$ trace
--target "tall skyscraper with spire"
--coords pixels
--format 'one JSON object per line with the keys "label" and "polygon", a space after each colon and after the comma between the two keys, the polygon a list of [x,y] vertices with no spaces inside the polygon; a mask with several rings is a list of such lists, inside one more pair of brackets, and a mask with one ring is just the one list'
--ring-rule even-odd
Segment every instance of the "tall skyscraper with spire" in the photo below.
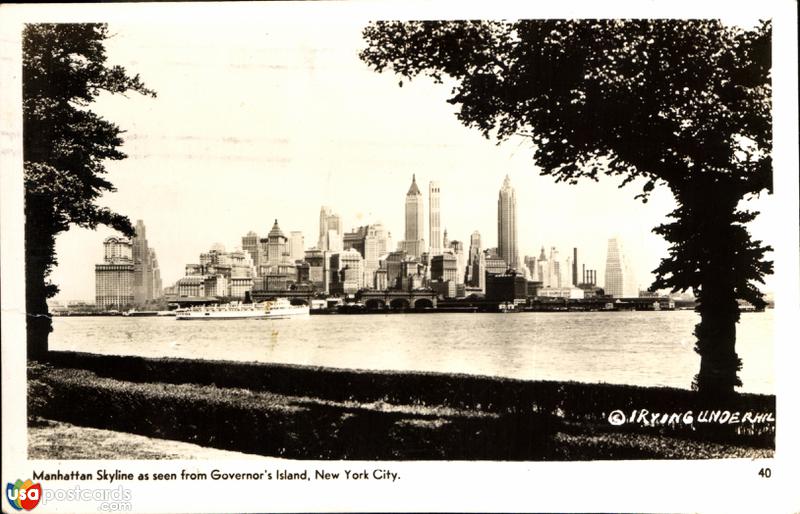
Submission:
{"label": "tall skyscraper with spire", "polygon": [[516,217],[516,200],[514,188],[511,186],[509,178],[507,174],[499,192],[498,203],[498,252],[500,256],[507,264],[511,268],[517,268],[518,262],[517,230]]}
{"label": "tall skyscraper with spire", "polygon": [[138,305],[142,305],[154,298],[153,293],[153,273],[148,242],[146,236],[146,228],[142,220],[137,220],[135,228],[135,234],[132,240],[132,249],[134,265],[134,280],[133,289],[134,303]]}
{"label": "tall skyscraper with spire", "polygon": [[405,238],[402,244],[402,249],[407,252],[410,256],[419,257],[425,252],[425,244],[423,236],[424,232],[424,212],[423,197],[416,183],[415,174],[412,177],[412,183],[406,195],[405,206]]}
{"label": "tall skyscraper with spire", "polygon": [[281,262],[283,255],[289,251],[288,240],[280,228],[277,219],[275,219],[273,226],[267,237],[266,251],[267,259],[271,266],[276,266]]}
{"label": "tall skyscraper with spire", "polygon": [[442,254],[442,239],[441,230],[440,207],[440,188],[438,182],[430,181],[429,186],[429,255],[433,256]]}

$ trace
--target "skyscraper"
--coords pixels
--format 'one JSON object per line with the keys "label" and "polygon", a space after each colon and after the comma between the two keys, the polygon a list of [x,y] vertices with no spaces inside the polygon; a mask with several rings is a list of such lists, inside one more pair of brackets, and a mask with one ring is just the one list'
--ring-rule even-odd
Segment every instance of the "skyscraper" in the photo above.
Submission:
{"label": "skyscraper", "polygon": [[350,294],[356,292],[364,287],[364,278],[363,259],[360,253],[354,247],[337,253],[332,254],[331,259],[330,271],[331,275],[331,292]]}
{"label": "skyscraper", "polygon": [[133,257],[133,246],[131,241],[125,238],[109,237],[104,242],[104,263],[95,265],[96,292],[95,301],[97,306],[103,308],[115,307],[119,308],[131,305],[134,301],[134,285],[135,269]]}
{"label": "skyscraper", "polygon": [[258,261],[259,255],[259,236],[255,232],[251,231],[242,237],[242,249],[248,252],[253,263],[253,266],[257,268],[259,263]]}
{"label": "skyscraper", "polygon": [[430,244],[429,255],[434,256],[442,253],[442,239],[441,230],[440,207],[440,188],[438,182],[431,181],[429,184],[429,240]]}
{"label": "skyscraper", "polygon": [[561,277],[561,287],[572,287],[575,285],[572,281],[572,256],[568,255],[566,259],[566,265],[563,269]]}
{"label": "skyscraper", "polygon": [[481,291],[485,291],[485,256],[481,247],[481,237],[479,231],[475,231],[471,234],[466,276],[467,275],[466,284],[471,287],[479,287]]}
{"label": "skyscraper", "polygon": [[542,282],[542,287],[552,287],[550,280],[550,268],[545,251],[544,247],[542,245],[539,257],[536,261],[536,265],[537,269],[535,274],[538,280]]}
{"label": "skyscraper", "polygon": [[516,202],[515,191],[511,185],[507,174],[499,192],[498,203],[498,251],[499,255],[507,264],[511,268],[516,268],[518,264],[517,233],[516,214]]}
{"label": "skyscraper", "polygon": [[[334,213],[330,207],[322,206],[320,212],[319,238],[318,243],[318,248],[324,251],[331,250],[330,245],[332,240],[335,247],[337,238],[342,236],[342,227],[340,215]],[[333,236],[330,232],[333,231]]]}
{"label": "skyscraper", "polygon": [[449,242],[448,247],[444,249],[444,252],[450,252],[456,257],[457,273],[455,284],[464,285],[465,283],[466,255],[465,257],[463,242],[454,240]]}
{"label": "skyscraper", "polygon": [[290,258],[292,262],[299,260],[303,260],[304,256],[304,238],[302,232],[298,231],[291,231],[289,238],[289,248]]}
{"label": "skyscraper", "polygon": [[423,236],[424,230],[424,214],[423,197],[416,183],[415,174],[412,178],[412,183],[407,193],[405,203],[405,238],[402,244],[402,248],[408,255],[419,258],[425,251],[425,244]]}
{"label": "skyscraper", "polygon": [[605,282],[604,289],[606,294],[615,297],[619,297],[623,296],[622,288],[623,284],[623,277],[622,268],[618,244],[616,238],[612,238],[608,240],[607,255],[605,273]]}
{"label": "skyscraper", "polygon": [[605,276],[605,283],[604,288],[605,294],[615,297],[638,297],[638,286],[636,283],[632,268],[625,257],[621,244],[617,238],[610,238],[608,242]]}
{"label": "skyscraper", "polygon": [[559,288],[563,286],[562,281],[562,272],[559,252],[555,247],[551,247],[548,263],[548,283],[546,287],[552,287]]}
{"label": "skyscraper", "polygon": [[491,275],[501,275],[505,274],[509,267],[505,260],[498,253],[496,248],[491,248],[484,251],[485,273]]}
{"label": "skyscraper", "polygon": [[157,257],[154,248],[149,248],[149,257],[152,281],[152,295],[153,299],[161,298],[163,289]]}
{"label": "skyscraper", "polygon": [[363,256],[364,284],[365,287],[373,287],[374,281],[374,274],[379,268],[379,261],[380,257],[385,255],[389,249],[388,244],[387,234],[382,224],[379,223],[375,224],[362,226],[348,233],[344,233],[344,249],[355,249]]}
{"label": "skyscraper", "polygon": [[288,239],[281,230],[276,219],[267,237],[260,240],[259,257],[259,275],[262,276],[266,274],[271,273],[281,264],[284,254],[289,254],[289,246]]}
{"label": "skyscraper", "polygon": [[318,249],[310,249],[305,251],[304,260],[309,264],[309,277],[308,279],[316,290],[323,290],[326,282],[324,278],[325,266],[325,256],[323,251]]}
{"label": "skyscraper", "polygon": [[527,269],[530,275],[530,280],[539,280],[538,277],[537,262],[536,257],[532,256],[525,256],[523,260],[523,264]]}
{"label": "skyscraper", "polygon": [[455,283],[459,282],[458,277],[459,272],[456,255],[450,252],[444,252],[444,253],[431,257],[431,280],[451,281]]}
{"label": "skyscraper", "polygon": [[154,299],[154,293],[153,268],[150,258],[151,256],[146,235],[146,228],[142,220],[137,220],[135,228],[135,234],[132,240],[132,249],[134,269],[134,281],[133,285],[134,303],[138,305],[142,305]]}

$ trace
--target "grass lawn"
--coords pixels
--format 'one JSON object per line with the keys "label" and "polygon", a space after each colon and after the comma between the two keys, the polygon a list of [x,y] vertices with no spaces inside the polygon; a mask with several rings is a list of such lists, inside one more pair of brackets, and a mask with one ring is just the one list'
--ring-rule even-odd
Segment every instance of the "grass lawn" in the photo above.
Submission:
{"label": "grass lawn", "polygon": [[264,459],[268,457],[204,447],[197,445],[173,440],[159,439],[122,432],[77,426],[62,422],[44,420],[43,424],[28,427],[28,459],[59,460],[82,459],[143,459],[147,460],[158,459]]}
{"label": "grass lawn", "polygon": [[119,459],[212,458],[253,454],[301,460],[587,460],[749,458],[771,457],[774,452],[774,419],[771,424],[729,425],[703,423],[656,426],[612,426],[607,417],[612,410],[675,413],[705,409],[774,413],[774,395],[738,395],[725,404],[707,404],[691,391],[604,384],[533,381],[440,374],[373,372],[248,363],[235,363],[180,359],[152,359],[57,352],[46,365],[32,364],[29,368],[29,413],[58,422],[45,427],[30,427],[30,458],[115,458]]}

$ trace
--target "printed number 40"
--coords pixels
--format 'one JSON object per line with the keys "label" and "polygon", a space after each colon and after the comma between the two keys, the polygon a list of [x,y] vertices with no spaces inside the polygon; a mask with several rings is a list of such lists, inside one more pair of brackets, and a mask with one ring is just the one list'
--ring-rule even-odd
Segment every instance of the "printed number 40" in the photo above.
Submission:
{"label": "printed number 40", "polygon": [[761,468],[759,472],[758,471],[758,475],[764,478],[770,478],[771,476],[771,469],[769,468]]}

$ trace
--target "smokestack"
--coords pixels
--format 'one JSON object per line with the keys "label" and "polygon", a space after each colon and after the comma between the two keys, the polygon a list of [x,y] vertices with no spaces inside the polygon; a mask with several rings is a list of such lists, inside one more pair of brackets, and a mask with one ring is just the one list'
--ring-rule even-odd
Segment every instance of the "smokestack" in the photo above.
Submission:
{"label": "smokestack", "polygon": [[577,248],[573,247],[573,254],[572,271],[571,269],[572,277],[572,283],[573,287],[577,285],[578,284],[577,261]]}

